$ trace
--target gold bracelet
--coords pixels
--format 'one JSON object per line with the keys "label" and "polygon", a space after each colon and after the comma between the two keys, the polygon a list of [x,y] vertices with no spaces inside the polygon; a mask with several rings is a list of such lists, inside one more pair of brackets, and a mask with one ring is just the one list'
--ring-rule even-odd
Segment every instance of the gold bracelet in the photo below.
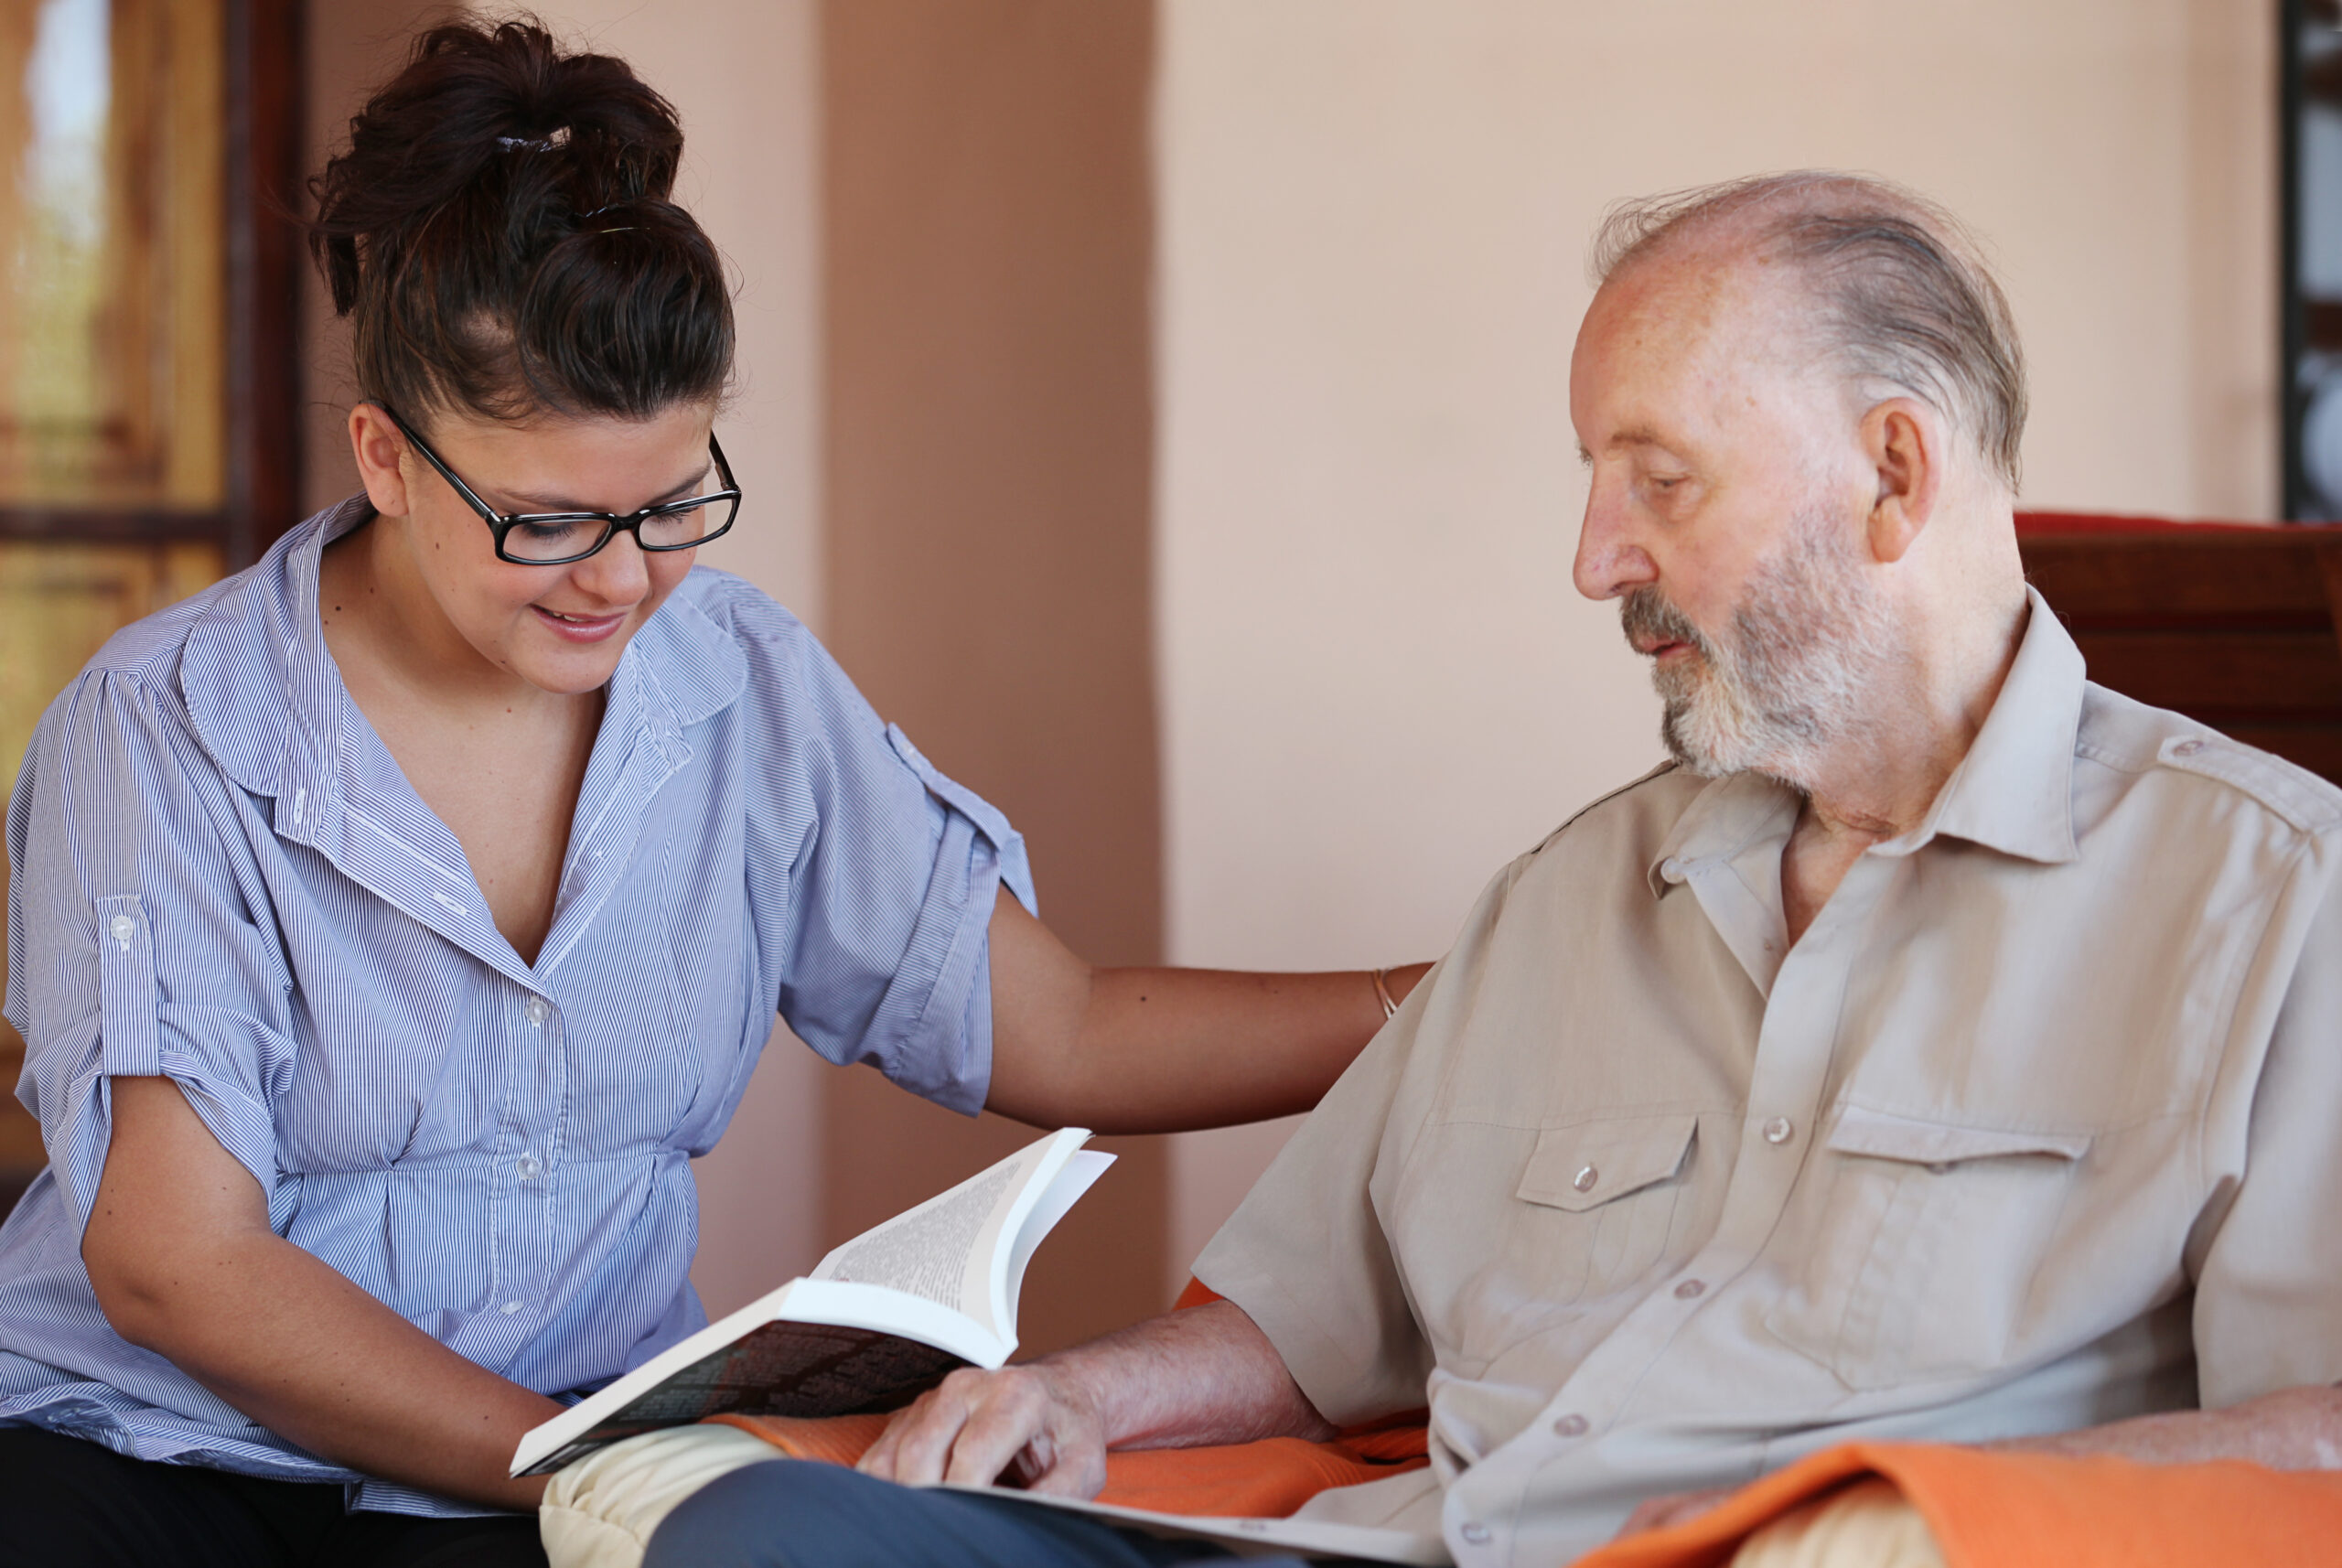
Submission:
{"label": "gold bracelet", "polygon": [[1371,972],[1371,981],[1386,1021],[1395,1016],[1399,1004],[1389,990],[1386,982],[1389,969],[1377,969]]}

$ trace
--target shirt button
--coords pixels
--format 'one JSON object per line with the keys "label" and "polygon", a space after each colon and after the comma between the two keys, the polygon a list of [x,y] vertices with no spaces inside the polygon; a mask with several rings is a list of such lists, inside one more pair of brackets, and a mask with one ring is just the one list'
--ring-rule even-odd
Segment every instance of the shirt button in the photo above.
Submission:
{"label": "shirt button", "polygon": [[519,1300],[504,1303],[500,1309],[503,1315],[510,1316],[519,1312],[522,1305]]}
{"label": "shirt button", "polygon": [[109,923],[108,931],[117,941],[126,943],[132,939],[135,932],[136,927],[134,919],[126,914],[116,914]]}
{"label": "shirt button", "polygon": [[549,1015],[550,1010],[546,1003],[539,997],[531,996],[524,1005],[524,1012],[532,1026],[542,1026]]}
{"label": "shirt button", "polygon": [[1553,1421],[1552,1429],[1558,1437],[1574,1438],[1584,1435],[1589,1429],[1589,1423],[1584,1415],[1571,1412]]}
{"label": "shirt button", "polygon": [[1695,1299],[1703,1294],[1706,1287],[1703,1282],[1697,1279],[1687,1279],[1679,1283],[1675,1288],[1673,1293],[1677,1298],[1684,1300]]}
{"label": "shirt button", "polygon": [[542,1172],[543,1167],[539,1160],[532,1154],[524,1154],[516,1160],[515,1167],[519,1179],[524,1183],[533,1181]]}
{"label": "shirt button", "polygon": [[1599,1173],[1595,1166],[1588,1164],[1578,1171],[1573,1180],[1573,1187],[1580,1193],[1590,1192],[1598,1184]]}
{"label": "shirt button", "polygon": [[1492,1532],[1487,1525],[1477,1520],[1469,1520],[1460,1524],[1459,1533],[1465,1541],[1473,1544],[1485,1544],[1492,1539]]}
{"label": "shirt button", "polygon": [[2187,739],[2177,742],[2171,747],[2172,755],[2185,757],[2196,755],[2203,749],[2203,742],[2194,739]]}
{"label": "shirt button", "polygon": [[1767,1143],[1778,1145],[1787,1143],[1793,1136],[1794,1129],[1792,1122],[1787,1118],[1776,1116],[1764,1122],[1761,1129],[1763,1137]]}

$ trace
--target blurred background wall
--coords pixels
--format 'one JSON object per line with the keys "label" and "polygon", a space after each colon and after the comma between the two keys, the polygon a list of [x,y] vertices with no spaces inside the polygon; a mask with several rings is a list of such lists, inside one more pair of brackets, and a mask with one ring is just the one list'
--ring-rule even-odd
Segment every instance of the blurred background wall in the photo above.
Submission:
{"label": "blurred background wall", "polygon": [[[2034,372],[2025,494],[2030,505],[2248,519],[2277,515],[2274,8],[2251,0],[1981,0],[1884,8],[1857,0],[1679,0],[1622,6],[1531,0],[1166,0],[1157,91],[1159,450],[1156,607],[1166,764],[1167,950],[1174,962],[1260,966],[1391,963],[1441,950],[1481,884],[1581,804],[1658,761],[1655,703],[1608,607],[1578,599],[1568,575],[1584,489],[1566,409],[1568,354],[1585,303],[1587,241],[1616,199],[1767,169],[1825,165],[1883,173],[1939,199],[1982,234],[2014,300]],[[1191,1258],[1287,1130],[1273,1127],[1187,1137],[1174,1158],[1172,1255]]]}
{"label": "blurred background wall", "polygon": [[[1028,833],[1052,923],[1098,960],[1357,967],[1437,954],[1485,878],[1587,799],[1655,760],[1655,707],[1606,608],[1575,600],[1567,572],[1582,492],[1564,395],[1589,233],[1611,199],[1756,170],[1821,163],[1886,173],[1943,199],[1978,229],[2002,264],[2034,362],[2026,499],[2042,506],[2266,518],[2276,506],[2273,19],[2252,0],[1991,0],[1882,12],[1861,0],[1691,0],[1624,7],[1527,0],[554,0],[549,21],[634,61],[683,109],[693,145],[684,189],[741,280],[742,388],[724,428],[756,509],[714,553],[796,607],[940,766],[994,797]],[[806,1266],[830,1240],[959,1174],[1010,1133],[949,1120],[812,1059],[781,1037],[720,1153],[704,1162],[703,1289],[719,1310]],[[1275,1124],[1138,1146],[1034,1285],[1040,1345],[1156,1305],[1287,1130]],[[311,13],[311,123],[322,147],[414,18],[411,5],[336,0]],[[347,493],[333,335],[313,306],[308,472],[314,499]]]}

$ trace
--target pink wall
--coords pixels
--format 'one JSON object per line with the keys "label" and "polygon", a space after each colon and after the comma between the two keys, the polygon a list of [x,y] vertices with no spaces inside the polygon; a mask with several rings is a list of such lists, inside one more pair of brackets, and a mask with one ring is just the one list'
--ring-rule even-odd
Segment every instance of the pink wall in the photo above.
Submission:
{"label": "pink wall", "polygon": [[[1175,961],[1261,965],[1396,961],[1440,950],[1482,882],[1584,802],[1657,761],[1656,707],[1607,608],[1579,601],[1567,576],[1583,488],[1566,410],[1567,356],[1585,302],[1587,239],[1611,200],[1765,169],[1817,165],[1868,169],[1915,184],[1961,212],[1993,245],[2020,315],[2034,370],[2026,494],[2036,505],[2262,517],[2274,507],[2273,7],[2231,0],[1964,0],[1959,5],[1880,6],[1866,0],[1671,0],[1666,5],[1561,5],[1546,0],[1173,0],[1164,7],[1158,102],[1158,657],[1165,729],[1169,953]],[[1172,1273],[1203,1241],[1282,1136],[1274,1128],[1187,1138],[1175,1161]]]}
{"label": "pink wall", "polygon": [[[726,561],[809,615],[943,765],[999,793],[1035,832],[1046,908],[1093,933],[1097,951],[1252,966],[1384,963],[1437,952],[1484,878],[1579,804],[1655,758],[1653,704],[1607,611],[1575,600],[1566,576],[1581,490],[1563,395],[1590,229],[1612,199],[1763,168],[1817,163],[1879,170],[1941,197],[1984,233],[2003,264],[2034,359],[2027,498],[2039,504],[2251,517],[2273,507],[2273,52],[2268,7],[2235,0],[1989,0],[1883,10],[1864,0],[1677,0],[1666,5],[1555,5],[1548,0],[1162,0],[1154,19],[1152,85],[1119,44],[1084,110],[1110,126],[1152,113],[1152,209],[1132,214],[1125,188],[1012,189],[1017,115],[967,122],[967,158],[918,177],[914,151],[1051,58],[1027,30],[1046,5],[852,8],[864,44],[896,28],[893,91],[929,71],[925,96],[886,106],[878,78],[855,66],[852,102],[826,104],[816,0],[570,0],[549,14],[675,83],[694,139],[687,194],[741,274],[745,391],[725,428],[759,510]],[[723,1150],[704,1164],[704,1288],[719,1306],[800,1268],[849,1213],[822,1148],[877,1124],[784,1038]],[[958,514],[1015,531],[1022,497],[1057,509],[1019,540],[1043,605],[1110,607],[1029,641],[986,643],[980,677],[945,667],[971,622],[898,554]],[[1173,1280],[1283,1134],[1277,1126],[1181,1139],[1161,1179],[1169,1228],[1143,1301]],[[1139,235],[1149,329],[1137,343],[1085,327],[1100,300],[1030,287],[999,224],[1039,217],[1038,253],[1127,285]],[[317,5],[318,80],[343,80],[405,6]],[[843,240],[823,125],[904,143],[848,177],[889,205]],[[1099,724],[1048,726],[1026,696],[1112,691]],[[886,287],[947,288],[962,290],[886,330]],[[858,371],[824,370],[825,334],[850,318]],[[1145,793],[1132,767],[1156,780],[1161,808],[1117,815],[1100,798]],[[1097,410],[1053,400],[1085,374],[1108,391]],[[1015,460],[952,446],[1043,436]],[[845,256],[860,261],[841,304],[820,275]],[[1102,540],[1049,532],[1090,515]]]}

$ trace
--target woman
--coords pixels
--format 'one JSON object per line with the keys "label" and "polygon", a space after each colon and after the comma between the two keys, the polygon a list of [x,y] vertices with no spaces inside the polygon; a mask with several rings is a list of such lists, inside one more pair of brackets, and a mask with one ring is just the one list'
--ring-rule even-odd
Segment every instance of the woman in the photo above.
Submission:
{"label": "woman", "polygon": [[729,528],[743,490],[712,431],[732,363],[733,319],[715,251],[668,195],[682,147],[671,109],[614,59],[563,55],[537,27],[457,25],[426,33],[319,180],[316,248],[353,335],[360,401],[348,424],[366,493],[301,525],[251,570],[116,637],[44,718],[13,803],[10,1003],[52,1162],[0,1236],[0,1562],[492,1563],[540,1562],[529,1518],[543,1484],[504,1475],[521,1434],[704,1321],[685,1278],[695,1238],[689,1160],[722,1132],[776,1015],[833,1061],[867,1061],[929,1099],[1047,1124],[1157,1131],[1265,1116],[1310,1104],[1386,1015],[1380,978],[1091,970],[1037,923],[1021,842],[1001,816],[884,726],[799,622],[745,582],[693,566],[693,546]]}

